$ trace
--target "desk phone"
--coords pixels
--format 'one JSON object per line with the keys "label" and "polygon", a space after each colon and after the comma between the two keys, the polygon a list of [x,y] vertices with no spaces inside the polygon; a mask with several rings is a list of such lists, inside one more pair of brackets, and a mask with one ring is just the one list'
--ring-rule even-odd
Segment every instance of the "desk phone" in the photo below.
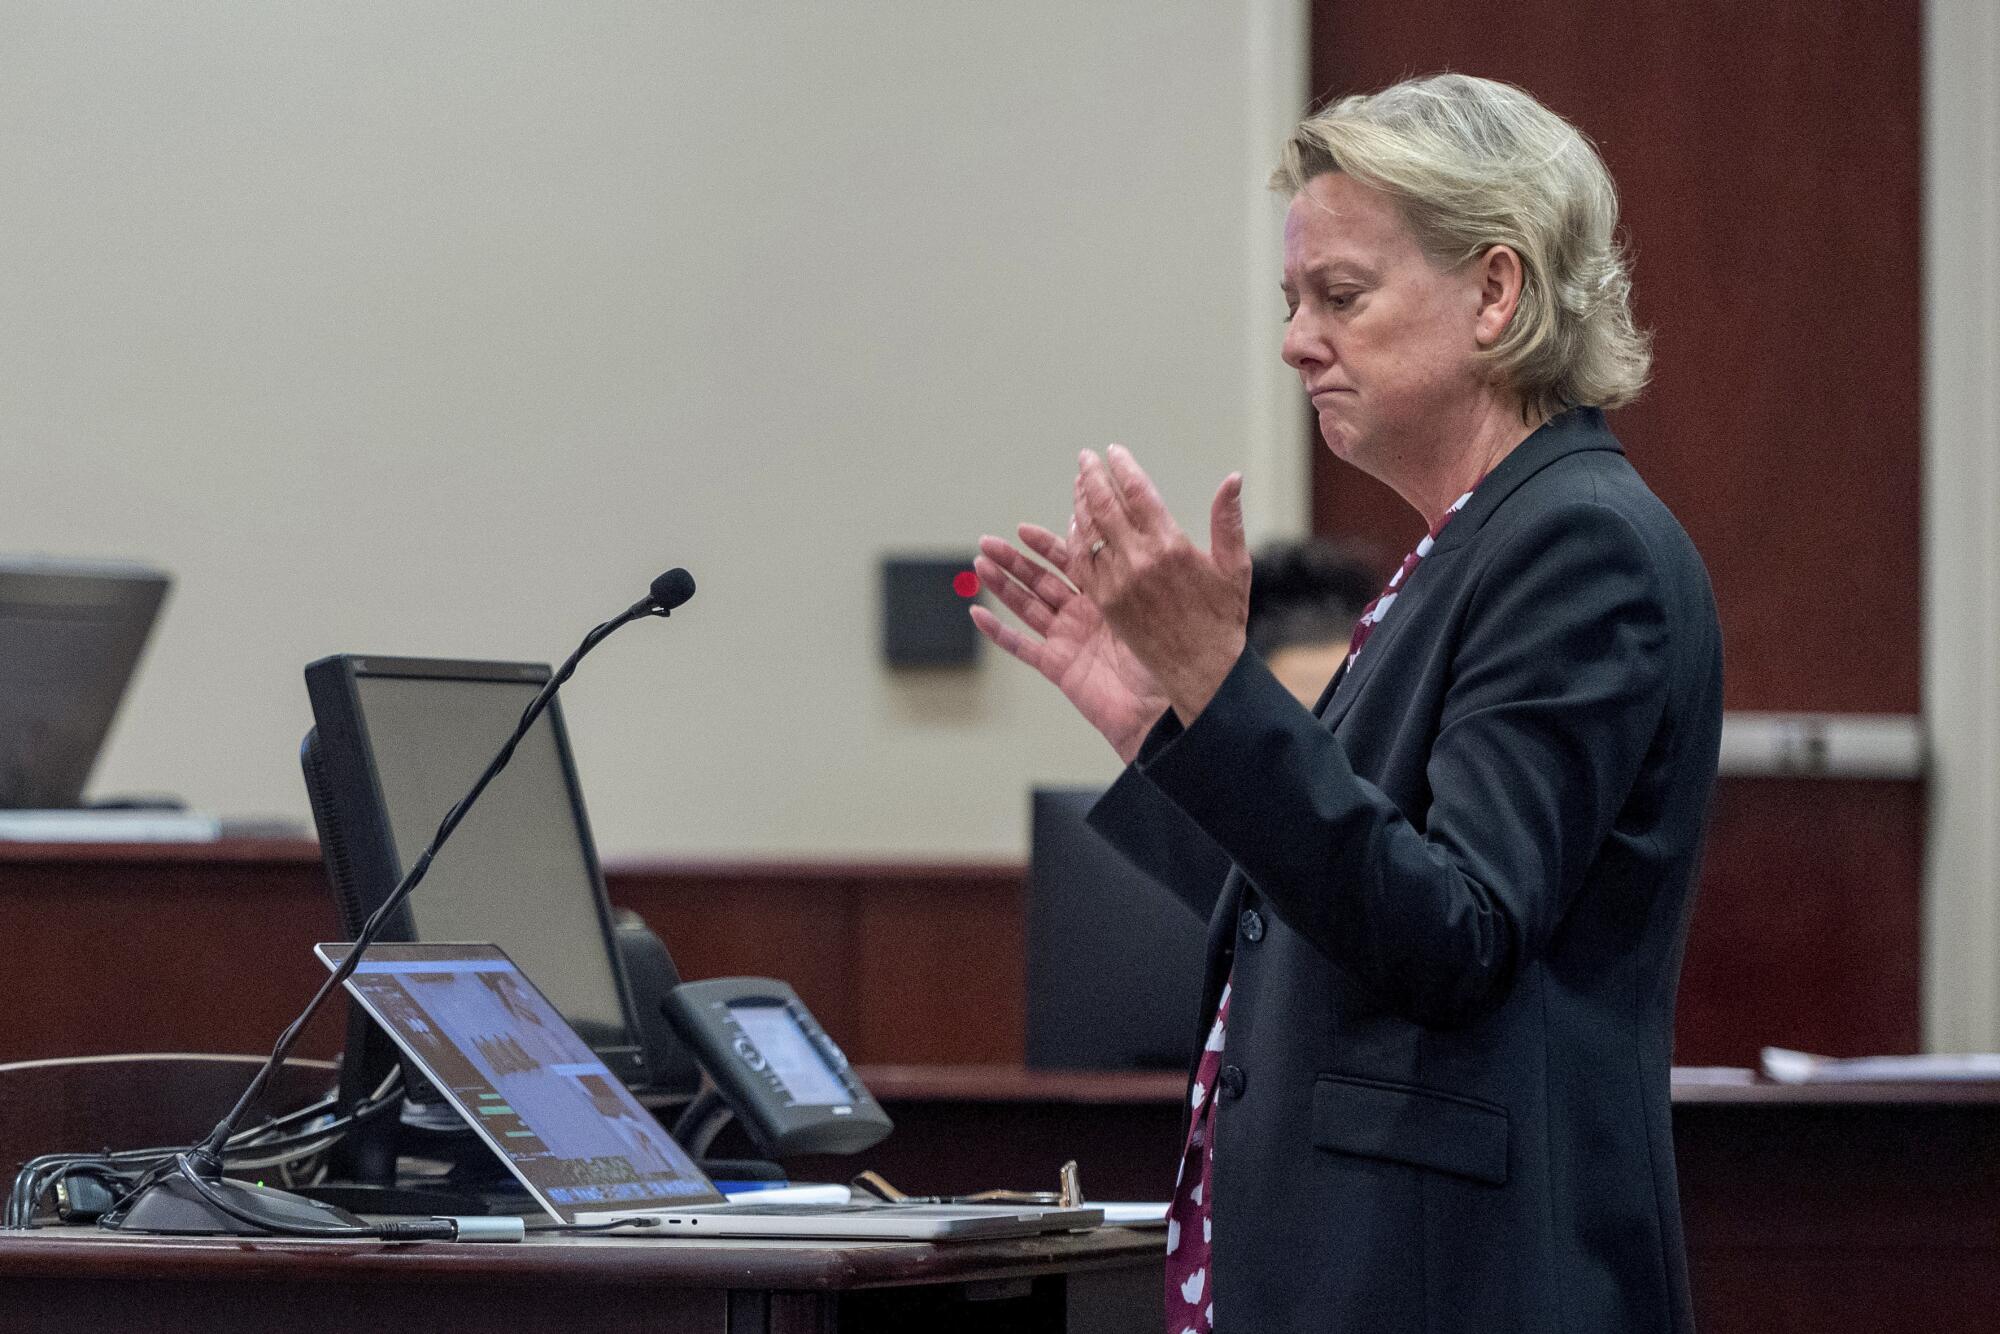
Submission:
{"label": "desk phone", "polygon": [[767,1152],[777,1156],[808,1153],[853,1153],[876,1144],[892,1130],[892,1122],[853,1073],[847,1059],[788,985],[770,978],[736,977],[681,984],[670,993],[662,1008],[681,1039],[694,1051],[724,1097]]}

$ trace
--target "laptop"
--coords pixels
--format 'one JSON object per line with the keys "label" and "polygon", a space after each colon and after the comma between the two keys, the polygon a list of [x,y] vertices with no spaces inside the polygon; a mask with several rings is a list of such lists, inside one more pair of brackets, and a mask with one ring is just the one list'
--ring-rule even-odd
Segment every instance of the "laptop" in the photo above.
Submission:
{"label": "laptop", "polygon": [[[548,1214],[565,1223],[600,1223],[644,1217],[662,1232],[684,1235],[937,1240],[1014,1236],[1087,1229],[1104,1221],[1101,1209],[1023,1206],[729,1201],[501,950],[492,944],[373,944],[346,984],[350,994],[493,1151]],[[347,944],[319,944],[314,953],[332,969],[346,957]]]}

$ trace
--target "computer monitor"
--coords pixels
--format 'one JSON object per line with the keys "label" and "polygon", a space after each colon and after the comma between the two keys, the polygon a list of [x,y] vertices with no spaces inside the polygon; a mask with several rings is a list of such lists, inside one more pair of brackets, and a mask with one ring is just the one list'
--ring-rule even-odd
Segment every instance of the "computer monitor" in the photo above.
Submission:
{"label": "computer monitor", "polygon": [[63,809],[77,806],[168,589],[168,574],[139,564],[46,558],[0,558],[0,809]]}
{"label": "computer monitor", "polygon": [[[633,933],[614,924],[558,702],[553,701],[432,863],[426,877],[378,938],[386,942],[493,942],[509,953],[611,1070],[632,1086],[691,1094],[699,1074],[656,1010],[661,996],[637,997],[622,946]],[[350,939],[394,889],[451,808],[473,784],[551,674],[547,665],[343,655],[313,662],[304,673],[316,723],[301,749],[326,870]],[[360,1099],[386,1071],[395,1055],[365,1021],[351,1023],[341,1086],[349,1100]],[[655,989],[677,983],[670,961],[649,937],[653,957],[634,949],[633,962]]]}
{"label": "computer monitor", "polygon": [[1032,791],[1028,921],[1027,1063],[1036,1068],[1103,1069],[1185,1068],[1192,1055],[1205,956],[1206,926],[1174,895],[1128,861],[1085,822],[1102,789],[1039,788]]}

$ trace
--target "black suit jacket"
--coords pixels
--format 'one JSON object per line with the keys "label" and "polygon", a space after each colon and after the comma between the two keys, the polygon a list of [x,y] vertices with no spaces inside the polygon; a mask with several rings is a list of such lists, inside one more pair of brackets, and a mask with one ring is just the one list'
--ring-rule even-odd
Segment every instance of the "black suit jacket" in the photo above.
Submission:
{"label": "black suit jacket", "polygon": [[1200,1031],[1205,1033],[1226,977],[1234,976],[1214,1152],[1213,1289],[1219,1328],[1244,1334],[1314,1331],[1619,1334],[1692,1328],[1671,1141],[1669,1077],[1674,1001],[1705,810],[1716,770],[1721,714],[1720,636],[1707,575],[1684,531],[1630,467],[1597,411],[1575,410],[1550,421],[1504,459],[1445,528],[1355,662],[1309,713],[1247,652],[1197,719],[1183,730],[1170,712],[1091,815],[1093,826],[1212,921]]}

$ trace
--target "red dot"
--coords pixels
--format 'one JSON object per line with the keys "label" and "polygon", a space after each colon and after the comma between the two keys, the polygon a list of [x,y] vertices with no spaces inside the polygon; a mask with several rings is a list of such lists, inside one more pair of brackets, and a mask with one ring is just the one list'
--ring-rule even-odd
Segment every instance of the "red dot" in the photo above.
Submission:
{"label": "red dot", "polygon": [[981,587],[979,578],[975,572],[967,570],[959,572],[953,577],[953,588],[959,597],[970,599],[977,596]]}

